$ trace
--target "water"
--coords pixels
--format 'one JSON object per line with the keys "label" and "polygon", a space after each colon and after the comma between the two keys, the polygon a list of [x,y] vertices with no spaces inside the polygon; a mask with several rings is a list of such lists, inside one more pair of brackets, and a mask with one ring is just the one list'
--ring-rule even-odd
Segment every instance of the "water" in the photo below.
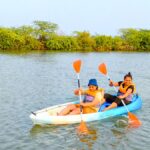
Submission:
{"label": "water", "polygon": [[[0,150],[21,150],[39,150],[43,149],[48,150],[52,149],[77,150],[85,150],[89,149],[100,150],[126,150],[124,149],[133,150],[146,150],[150,148],[149,138],[150,140],[150,108],[149,97],[150,89],[149,91],[150,79],[150,53],[33,53],[27,54],[0,54],[0,130]],[[45,127],[33,126],[29,116],[30,112],[49,106],[76,100],[79,99],[73,95],[73,90],[77,88],[76,75],[72,67],[72,62],[77,59],[82,59],[83,61],[80,77],[82,87],[86,88],[88,80],[91,78],[96,78],[101,87],[105,88],[106,92],[114,93],[113,88],[109,87],[107,79],[98,72],[98,65],[103,62],[107,64],[109,76],[115,81],[120,81],[129,70],[133,75],[134,81],[137,86],[137,91],[143,100],[143,104],[142,109],[135,112],[135,114],[142,122],[142,126],[139,128],[130,128],[124,123],[127,119],[126,117],[114,118],[87,123],[87,125],[91,132],[89,135],[79,135],[76,130],[79,124],[58,126],[50,125]]]}

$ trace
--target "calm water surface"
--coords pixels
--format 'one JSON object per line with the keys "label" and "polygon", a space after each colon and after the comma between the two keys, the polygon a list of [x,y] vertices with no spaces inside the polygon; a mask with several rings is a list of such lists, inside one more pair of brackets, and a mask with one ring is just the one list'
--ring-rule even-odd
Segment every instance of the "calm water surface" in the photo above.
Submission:
{"label": "calm water surface", "polygon": [[[0,130],[0,150],[39,150],[43,149],[48,150],[52,149],[63,150],[85,150],[89,149],[98,150],[143,150],[148,150],[150,147],[150,100],[149,93],[150,95],[150,53],[31,53],[29,54],[18,55],[6,54],[0,54]],[[72,62],[77,59],[82,59],[83,63],[80,76],[82,87],[86,88],[88,80],[91,78],[96,78],[100,86],[106,89],[106,92],[114,93],[113,88],[109,87],[107,79],[99,73],[98,68],[99,63],[106,62],[109,71],[109,75],[113,80],[118,81],[122,80],[123,76],[129,71],[133,73],[134,81],[137,86],[137,90],[143,101],[142,109],[135,112],[135,115],[142,121],[143,125],[139,128],[133,129],[122,123],[121,119],[126,121],[127,117],[114,118],[93,122],[87,123],[88,127],[92,132],[88,135],[79,135],[76,130],[79,124],[57,126],[51,125],[46,127],[34,126],[29,118],[30,112],[49,106],[79,99],[73,95],[73,91],[77,86],[76,75],[72,67]]]}

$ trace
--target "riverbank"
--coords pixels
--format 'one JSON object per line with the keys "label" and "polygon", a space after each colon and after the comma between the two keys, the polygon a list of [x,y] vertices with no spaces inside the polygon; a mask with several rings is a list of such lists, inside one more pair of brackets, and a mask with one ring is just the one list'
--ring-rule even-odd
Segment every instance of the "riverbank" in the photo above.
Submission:
{"label": "riverbank", "polygon": [[16,28],[14,27],[7,28],[3,27],[0,27],[0,49],[5,51],[10,50],[31,50],[29,51],[35,50],[58,51],[77,51],[75,52],[82,51],[100,52],[119,51],[146,51],[146,52],[150,51],[150,30],[144,29],[132,29],[134,28],[120,29],[119,31],[119,35],[113,36],[107,35],[103,35],[95,34],[97,35],[92,35],[87,31],[74,31],[71,35],[59,34],[58,31],[58,25],[54,23],[43,21],[34,21],[34,24],[29,26],[24,25]]}

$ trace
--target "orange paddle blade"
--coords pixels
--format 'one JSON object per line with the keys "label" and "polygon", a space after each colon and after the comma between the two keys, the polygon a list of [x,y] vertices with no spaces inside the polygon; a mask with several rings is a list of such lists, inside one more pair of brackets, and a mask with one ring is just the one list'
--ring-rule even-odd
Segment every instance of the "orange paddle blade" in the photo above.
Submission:
{"label": "orange paddle blade", "polygon": [[130,112],[128,112],[128,115],[130,123],[131,124],[136,127],[140,126],[142,124],[140,120],[133,114]]}
{"label": "orange paddle blade", "polygon": [[79,127],[78,128],[79,133],[83,133],[88,134],[89,132],[89,131],[85,122],[82,120]]}
{"label": "orange paddle blade", "polygon": [[98,70],[99,68],[99,70],[102,74],[107,75],[107,68],[105,64],[106,63],[102,63],[101,65],[100,63]]}
{"label": "orange paddle blade", "polygon": [[80,72],[81,64],[81,60],[77,60],[73,62],[73,67],[77,74],[78,73]]}

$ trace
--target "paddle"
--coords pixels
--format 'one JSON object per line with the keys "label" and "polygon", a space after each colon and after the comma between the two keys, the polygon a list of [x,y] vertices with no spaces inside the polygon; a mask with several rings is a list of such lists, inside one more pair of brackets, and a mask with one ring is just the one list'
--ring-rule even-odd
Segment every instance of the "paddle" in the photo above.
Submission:
{"label": "paddle", "polygon": [[[136,126],[136,127],[141,125],[141,121],[132,113],[131,113],[122,99],[121,100],[121,101],[126,109],[128,113],[129,123],[134,126]],[[106,63],[103,63],[99,65],[99,68],[98,68],[101,73],[106,76],[109,81],[110,81],[110,79],[107,72],[107,68],[105,64]],[[117,92],[117,90],[115,86],[113,86],[116,92]]]}
{"label": "paddle", "polygon": [[[80,79],[79,75],[81,66],[81,60],[77,60],[73,62],[73,67],[75,71],[77,74],[78,83],[78,87],[80,90]],[[80,106],[80,110],[81,122],[79,128],[78,126],[78,130],[81,132],[85,132],[84,133],[88,132],[88,129],[85,122],[84,122],[82,118],[83,110],[81,104]],[[82,102],[81,93],[79,90],[79,97],[80,102]]]}

